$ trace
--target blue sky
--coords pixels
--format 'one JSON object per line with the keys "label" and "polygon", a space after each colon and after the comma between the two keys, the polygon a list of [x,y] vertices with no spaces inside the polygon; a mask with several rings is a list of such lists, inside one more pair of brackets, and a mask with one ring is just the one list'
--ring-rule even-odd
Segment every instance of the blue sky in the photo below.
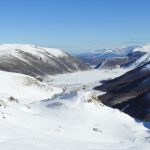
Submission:
{"label": "blue sky", "polygon": [[26,43],[52,47],[61,48],[65,50],[74,52],[79,51],[86,51],[104,48],[115,47],[127,45],[137,45],[146,43],[150,43],[150,0],[0,0],[0,43]]}

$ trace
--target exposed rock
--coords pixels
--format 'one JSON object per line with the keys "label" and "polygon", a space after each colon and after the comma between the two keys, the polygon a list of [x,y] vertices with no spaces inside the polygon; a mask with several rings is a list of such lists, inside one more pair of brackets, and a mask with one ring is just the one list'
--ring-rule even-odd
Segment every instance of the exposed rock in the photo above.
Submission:
{"label": "exposed rock", "polygon": [[130,71],[123,75],[115,79],[106,81],[103,81],[101,85],[95,88],[95,89],[100,90],[106,92],[105,94],[101,95],[98,97],[101,102],[111,107],[117,108],[127,113],[133,117],[143,120],[148,120],[149,116],[150,104],[150,62],[148,62],[148,63],[131,71]]}

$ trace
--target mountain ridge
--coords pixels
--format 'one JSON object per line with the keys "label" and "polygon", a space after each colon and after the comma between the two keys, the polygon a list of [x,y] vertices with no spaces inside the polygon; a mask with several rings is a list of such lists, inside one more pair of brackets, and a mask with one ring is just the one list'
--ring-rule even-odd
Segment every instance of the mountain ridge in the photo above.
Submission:
{"label": "mountain ridge", "polygon": [[38,76],[53,75],[63,73],[68,73],[77,71],[86,70],[90,69],[90,67],[82,62],[81,60],[70,55],[69,54],[58,49],[42,47],[37,46],[33,45],[23,44],[3,44],[1,45],[0,46],[0,70],[11,72],[21,73],[35,77]]}

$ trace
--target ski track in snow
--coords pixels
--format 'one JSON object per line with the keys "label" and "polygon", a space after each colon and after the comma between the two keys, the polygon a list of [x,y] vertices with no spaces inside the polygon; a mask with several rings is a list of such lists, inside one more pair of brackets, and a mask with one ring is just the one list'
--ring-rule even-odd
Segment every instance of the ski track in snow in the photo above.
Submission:
{"label": "ski track in snow", "polygon": [[[0,72],[1,82],[0,88],[2,89],[5,84],[5,88],[1,90],[9,95],[4,97],[2,93],[0,93],[0,98],[6,106],[1,105],[0,110],[0,149],[5,150],[79,150],[149,150],[150,144],[150,136],[149,129],[145,128],[142,123],[138,123],[132,118],[118,110],[110,108],[99,103],[95,100],[92,93],[94,92],[93,87],[99,84],[99,81],[104,79],[113,78],[122,74],[127,70],[118,69],[110,71],[104,70],[94,70],[69,74],[65,74],[56,76],[49,76],[45,78],[45,83],[35,82],[35,79],[30,77],[19,74]],[[6,98],[13,95],[18,99],[19,103],[13,102]],[[24,80],[26,78],[30,79],[30,84]],[[9,86],[9,92],[6,90]]]}

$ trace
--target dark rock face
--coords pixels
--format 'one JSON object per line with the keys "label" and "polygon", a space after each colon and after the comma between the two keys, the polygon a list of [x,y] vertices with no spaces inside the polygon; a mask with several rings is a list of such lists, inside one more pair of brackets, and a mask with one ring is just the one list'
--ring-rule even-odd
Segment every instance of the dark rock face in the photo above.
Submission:
{"label": "dark rock face", "polygon": [[150,110],[149,112],[150,106],[150,90],[146,91],[148,92],[143,92],[143,93],[138,95],[138,96],[127,101],[119,104],[114,105],[114,106],[112,107],[117,108],[130,115],[135,118],[139,118],[138,119],[146,121],[150,121]]}
{"label": "dark rock face", "polygon": [[45,52],[43,52],[44,58],[44,59],[40,57],[40,52],[39,55],[34,54],[23,51],[21,49],[17,49],[16,52],[19,57],[14,55],[9,54],[5,53],[7,54],[0,55],[0,70],[12,72],[20,73],[32,76],[34,77],[39,76],[52,75],[64,73],[68,73],[81,70],[87,70],[91,68],[79,59],[69,55],[65,53],[65,56],[61,57],[50,56],[50,54],[48,54]]}
{"label": "dark rock face", "polygon": [[117,108],[127,113],[133,117],[139,119],[143,120],[147,118],[147,119],[150,117],[148,117],[150,113],[150,62],[148,62],[148,63],[131,71],[130,71],[123,75],[115,79],[107,81],[103,81],[101,85],[95,88],[95,89],[100,90],[105,92],[107,93],[99,96],[99,100],[103,102],[104,104],[114,108]]}

